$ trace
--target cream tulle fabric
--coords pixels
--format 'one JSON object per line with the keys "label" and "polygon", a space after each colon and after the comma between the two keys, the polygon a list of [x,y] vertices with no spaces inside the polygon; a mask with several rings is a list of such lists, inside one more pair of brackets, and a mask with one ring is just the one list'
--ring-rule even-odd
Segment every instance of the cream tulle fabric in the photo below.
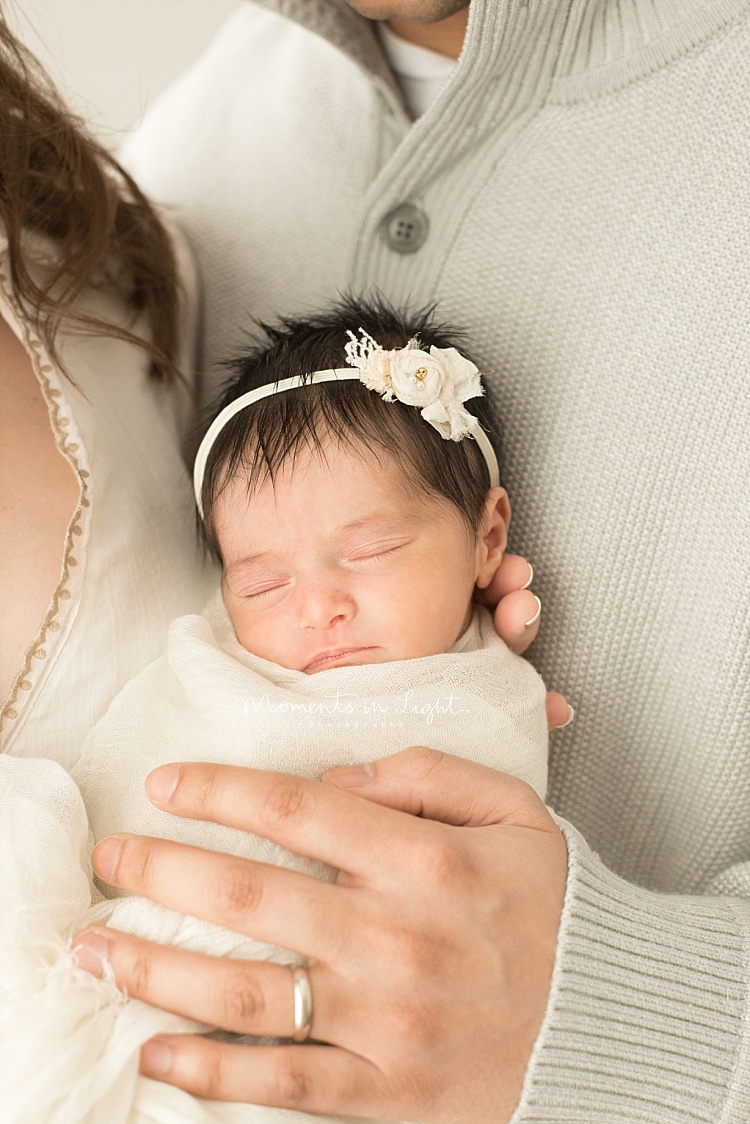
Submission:
{"label": "cream tulle fabric", "polygon": [[237,1121],[270,1124],[300,1118],[300,1113],[203,1101],[137,1076],[138,1046],[158,1031],[206,1029],[121,995],[111,982],[96,980],[74,966],[66,941],[84,923],[109,917],[110,924],[156,940],[221,955],[293,961],[294,955],[132,896],[104,903],[90,882],[87,854],[89,827],[97,840],[115,829],[157,835],[290,867],[332,880],[336,873],[257,837],[216,825],[174,818],[151,807],[143,791],[144,777],[158,764],[176,760],[215,760],[318,777],[329,766],[371,759],[417,743],[443,749],[522,776],[544,795],[547,740],[543,684],[528,663],[512,655],[496,636],[487,613],[476,619],[459,652],[404,662],[336,669],[310,676],[277,667],[247,653],[237,644],[220,603],[206,616],[183,617],[172,624],[167,655],[150,666],[121,692],[87,741],[75,774],[84,800],[64,770],[50,761],[0,759],[2,771],[2,947],[0,979],[5,995],[2,1027],[3,1121],[30,1124],[167,1124],[172,1121]]}

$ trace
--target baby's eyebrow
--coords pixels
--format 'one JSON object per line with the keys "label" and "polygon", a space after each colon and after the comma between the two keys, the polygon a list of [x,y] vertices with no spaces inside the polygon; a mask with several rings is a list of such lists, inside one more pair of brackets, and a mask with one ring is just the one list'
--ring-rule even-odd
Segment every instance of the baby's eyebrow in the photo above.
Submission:
{"label": "baby's eyebrow", "polygon": [[347,533],[364,529],[396,531],[409,528],[417,522],[417,517],[401,513],[397,516],[387,511],[378,511],[342,524],[337,531],[341,533]]}
{"label": "baby's eyebrow", "polygon": [[224,567],[225,578],[233,576],[236,572],[247,569],[260,562],[266,559],[274,556],[275,552],[269,550],[260,552],[246,556],[233,562],[229,565]]}

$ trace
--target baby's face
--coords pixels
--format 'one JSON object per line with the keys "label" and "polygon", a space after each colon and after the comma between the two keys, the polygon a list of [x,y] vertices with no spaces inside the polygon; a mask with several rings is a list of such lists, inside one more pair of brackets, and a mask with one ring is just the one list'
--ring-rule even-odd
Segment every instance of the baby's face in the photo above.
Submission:
{"label": "baby's face", "polygon": [[447,651],[468,625],[474,582],[490,566],[493,573],[500,556],[489,562],[486,540],[472,535],[452,504],[409,488],[405,473],[385,455],[358,455],[342,447],[328,446],[324,458],[305,454],[291,472],[284,471],[249,497],[243,480],[232,481],[215,505],[215,525],[224,561],[223,596],[239,642],[250,652],[290,669],[313,673],[335,667],[415,658]]}

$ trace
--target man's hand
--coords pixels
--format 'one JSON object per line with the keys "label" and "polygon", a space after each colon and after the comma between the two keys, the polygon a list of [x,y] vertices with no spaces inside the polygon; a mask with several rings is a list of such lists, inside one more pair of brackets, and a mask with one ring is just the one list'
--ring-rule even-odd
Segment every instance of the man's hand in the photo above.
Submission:
{"label": "man's hand", "polygon": [[[412,748],[367,768],[335,770],[321,784],[293,776],[207,764],[165,766],[152,773],[146,784],[153,803],[168,812],[252,831],[342,870],[337,884],[324,883],[292,871],[160,840],[122,835],[103,840],[93,853],[96,872],[113,885],[307,956],[313,1001],[312,1044],[253,1047],[223,1043],[193,1035],[160,1036],[142,1049],[142,1072],[202,1096],[278,1106],[313,1112],[451,1124],[508,1121],[518,1101],[529,1058],[546,1009],[566,880],[567,856],[561,833],[532,789],[513,777],[431,750]],[[105,957],[128,994],[227,1030],[256,1035],[289,1036],[293,1028],[292,980],[289,968],[269,963],[222,960],[150,944],[101,927],[80,935],[74,945],[82,965],[100,968]]]}

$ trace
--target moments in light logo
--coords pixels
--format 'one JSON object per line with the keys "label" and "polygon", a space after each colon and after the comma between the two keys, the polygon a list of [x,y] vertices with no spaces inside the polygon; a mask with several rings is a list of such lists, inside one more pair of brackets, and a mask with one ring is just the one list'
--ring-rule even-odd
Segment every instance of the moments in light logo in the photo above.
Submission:
{"label": "moments in light logo", "polygon": [[390,721],[403,722],[405,718],[420,718],[426,725],[432,725],[437,717],[459,715],[468,713],[458,696],[452,694],[434,697],[423,696],[411,689],[390,699],[384,698],[373,699],[352,694],[336,692],[319,700],[272,699],[266,694],[259,696],[249,695],[226,705],[230,708],[239,708],[243,716],[261,715],[294,716],[321,719],[337,717],[354,721],[365,720],[369,722]]}

